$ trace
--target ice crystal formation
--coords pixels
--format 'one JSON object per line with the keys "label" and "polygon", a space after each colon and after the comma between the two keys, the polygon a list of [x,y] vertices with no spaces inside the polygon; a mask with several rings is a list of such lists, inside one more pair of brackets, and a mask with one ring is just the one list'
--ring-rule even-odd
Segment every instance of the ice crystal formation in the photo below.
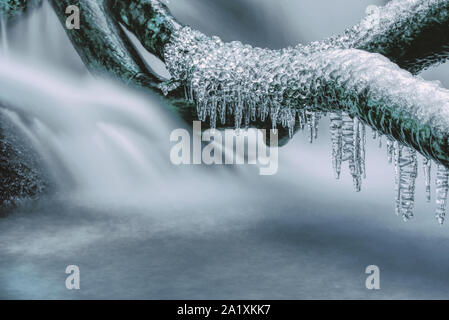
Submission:
{"label": "ice crystal formation", "polygon": [[[416,179],[420,170],[418,157],[422,159],[422,171],[427,202],[431,202],[431,174],[432,160],[418,154],[414,149],[403,145],[389,137],[384,137],[379,133],[373,130],[372,138],[377,139],[379,148],[385,147],[388,162],[394,165],[395,177],[395,212],[405,220],[411,219],[414,214],[414,203],[416,184]],[[345,112],[329,112],[331,144],[332,164],[335,178],[339,180],[342,170],[342,164],[346,163],[353,180],[354,187],[357,192],[361,191],[362,181],[366,177],[365,162],[365,149],[367,138],[366,126],[356,117],[351,117]],[[435,189],[436,193],[436,211],[435,216],[440,225],[445,221],[446,209],[449,188],[449,170],[441,164],[434,164],[436,171]],[[317,138],[317,122],[323,115],[319,112],[309,113],[299,112],[303,121],[300,129],[307,131],[310,141]]]}
{"label": "ice crystal formation", "polygon": [[[362,179],[366,178],[365,163],[365,147],[367,139],[367,133],[366,126],[357,117],[351,118],[347,112],[333,112],[329,114],[330,124],[332,163],[335,176],[339,180],[342,170],[342,164],[346,163],[353,180],[355,191],[361,191]],[[413,218],[416,179],[420,170],[418,163],[418,154],[415,150],[400,143],[389,137],[385,137],[373,130],[372,138],[379,141],[379,148],[385,146],[388,162],[394,164],[395,178],[395,212],[405,220]],[[441,164],[436,164],[436,178],[435,182],[436,192],[436,212],[435,217],[440,224],[444,223],[449,187],[449,170]],[[432,160],[421,156],[422,160],[422,173],[424,177],[427,203],[431,201],[431,172]],[[313,117],[303,117],[304,123],[301,128],[308,131],[310,141],[317,136],[317,123],[314,119],[321,118],[321,112],[315,112]],[[381,143],[383,138],[386,143]]]}
{"label": "ice crystal formation", "polygon": [[[336,177],[340,175],[342,162],[348,162],[356,191],[361,191],[362,179],[365,175],[365,153],[364,142],[366,138],[365,122],[387,133],[387,144],[388,156],[395,165],[396,179],[396,213],[407,220],[413,217],[415,182],[418,173],[417,150],[436,159],[444,158],[440,153],[448,146],[447,136],[438,133],[449,131],[449,91],[441,87],[439,83],[425,81],[402,69],[381,55],[349,48],[363,46],[360,41],[373,42],[362,35],[374,25],[365,23],[351,37],[339,36],[323,42],[279,50],[256,48],[237,42],[225,43],[218,37],[210,37],[188,27],[182,27],[174,33],[165,48],[164,60],[172,76],[172,80],[160,86],[165,93],[180,86],[184,87],[186,99],[196,103],[199,120],[209,119],[211,128],[216,128],[218,121],[224,124],[228,116],[233,116],[235,128],[248,127],[253,121],[270,119],[273,129],[280,125],[288,128],[291,136],[297,126],[308,128],[311,140],[316,136],[317,121],[320,115],[317,111],[331,111],[332,160]],[[441,224],[444,220],[448,183],[448,172],[444,166],[439,165],[437,175],[437,217]],[[430,162],[425,159],[426,193],[430,191]],[[430,132],[440,137],[429,145],[428,127],[434,129]],[[403,140],[409,142],[409,146],[402,145]]]}

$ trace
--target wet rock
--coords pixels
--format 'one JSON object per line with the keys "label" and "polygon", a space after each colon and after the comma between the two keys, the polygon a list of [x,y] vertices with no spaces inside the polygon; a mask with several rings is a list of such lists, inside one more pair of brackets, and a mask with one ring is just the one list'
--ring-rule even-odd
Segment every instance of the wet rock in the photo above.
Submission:
{"label": "wet rock", "polygon": [[18,133],[5,117],[0,115],[0,178],[1,182],[0,187],[0,216],[5,214],[21,202],[34,199],[44,192],[46,185],[43,172],[39,167],[39,158],[29,145],[22,135]]}

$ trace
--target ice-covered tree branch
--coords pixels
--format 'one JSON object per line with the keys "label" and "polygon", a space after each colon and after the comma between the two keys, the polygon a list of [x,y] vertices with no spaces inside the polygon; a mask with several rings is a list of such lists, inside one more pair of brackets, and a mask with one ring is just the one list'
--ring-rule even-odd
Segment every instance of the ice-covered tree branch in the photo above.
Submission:
{"label": "ice-covered tree branch", "polygon": [[357,25],[347,30],[343,34],[331,38],[321,43],[329,46],[344,48],[355,48],[375,53],[380,53],[403,68],[415,74],[436,63],[444,62],[448,58],[449,50],[449,35],[447,31],[449,27],[449,2],[445,0],[393,0],[383,7],[371,7],[368,15]]}
{"label": "ice-covered tree branch", "polygon": [[256,119],[264,119],[269,116],[274,124],[281,123],[293,129],[296,110],[312,106],[328,111],[345,110],[383,133],[394,138],[445,165],[449,165],[448,133],[449,129],[445,116],[448,112],[449,91],[416,78],[381,56],[354,49],[358,48],[381,53],[411,71],[417,72],[434,63],[443,61],[447,58],[448,41],[446,33],[449,19],[449,1],[394,1],[366,18],[358,25],[348,30],[342,35],[304,47],[276,51],[254,48],[237,43],[226,44],[216,37],[211,38],[186,27],[180,28],[164,6],[155,0],[115,1],[113,7],[123,24],[133,31],[148,50],[162,57],[175,80],[185,87],[189,98],[197,103],[199,116],[203,120],[209,117],[214,127],[218,117],[224,122],[229,111],[233,113],[236,127]]}

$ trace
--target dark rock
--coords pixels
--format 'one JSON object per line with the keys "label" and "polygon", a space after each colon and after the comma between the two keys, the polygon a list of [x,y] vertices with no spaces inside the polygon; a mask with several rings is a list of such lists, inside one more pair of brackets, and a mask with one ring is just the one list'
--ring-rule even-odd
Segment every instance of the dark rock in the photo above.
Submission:
{"label": "dark rock", "polygon": [[39,157],[26,140],[14,127],[7,118],[0,114],[0,178],[1,182],[0,187],[0,215],[3,215],[20,203],[27,200],[35,199],[44,192],[46,185],[43,172],[40,168],[39,161]]}

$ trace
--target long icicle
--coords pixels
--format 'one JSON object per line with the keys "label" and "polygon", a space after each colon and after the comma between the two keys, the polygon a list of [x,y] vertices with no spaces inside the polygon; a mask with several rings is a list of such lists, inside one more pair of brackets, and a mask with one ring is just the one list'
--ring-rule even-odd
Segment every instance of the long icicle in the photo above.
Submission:
{"label": "long icicle", "polygon": [[341,113],[330,113],[330,128],[332,148],[332,161],[334,173],[335,178],[339,180],[341,172],[342,154],[342,118]]}
{"label": "long icicle", "polygon": [[431,178],[431,160],[426,158],[424,158],[423,161],[423,166],[425,183],[426,201],[429,202],[430,202],[431,198],[431,184],[430,186]]}
{"label": "long icicle", "polygon": [[444,223],[446,213],[446,209],[448,193],[449,186],[448,185],[449,175],[449,171],[446,167],[442,165],[438,165],[437,169],[436,186],[436,202],[437,206],[436,213],[436,217],[439,223],[442,224]]}

